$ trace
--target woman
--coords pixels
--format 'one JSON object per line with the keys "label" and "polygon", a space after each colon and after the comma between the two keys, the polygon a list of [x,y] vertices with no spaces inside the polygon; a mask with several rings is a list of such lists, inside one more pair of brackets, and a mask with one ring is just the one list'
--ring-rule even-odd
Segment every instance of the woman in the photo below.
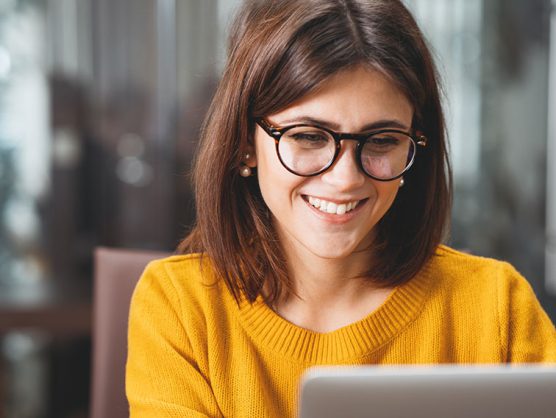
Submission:
{"label": "woman", "polygon": [[466,255],[441,245],[449,209],[451,183],[437,78],[429,51],[412,17],[399,1],[390,0],[254,0],[245,2],[232,28],[227,65],[205,123],[194,173],[198,223],[179,248],[182,254],[150,264],[142,277],[133,297],[130,319],[127,388],[132,417],[282,417],[295,416],[299,378],[309,366],[328,364],[502,363],[556,361],[556,331],[525,280],[508,263]]}

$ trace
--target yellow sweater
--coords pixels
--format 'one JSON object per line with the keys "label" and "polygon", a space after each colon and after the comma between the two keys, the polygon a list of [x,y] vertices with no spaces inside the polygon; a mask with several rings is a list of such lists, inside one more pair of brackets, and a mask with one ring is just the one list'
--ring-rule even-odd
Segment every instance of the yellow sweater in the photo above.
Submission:
{"label": "yellow sweater", "polygon": [[259,299],[252,305],[245,302],[238,307],[225,285],[213,278],[208,260],[201,271],[198,255],[176,256],[150,263],[138,285],[132,300],[129,328],[129,353],[127,367],[127,393],[133,418],[198,417],[292,417],[296,415],[299,377],[312,365],[363,364],[471,363],[556,362],[556,330],[542,309],[528,283],[507,263],[468,255],[440,246],[437,253],[418,276],[395,290],[379,308],[362,320],[330,333],[320,334],[297,327],[278,316]]}

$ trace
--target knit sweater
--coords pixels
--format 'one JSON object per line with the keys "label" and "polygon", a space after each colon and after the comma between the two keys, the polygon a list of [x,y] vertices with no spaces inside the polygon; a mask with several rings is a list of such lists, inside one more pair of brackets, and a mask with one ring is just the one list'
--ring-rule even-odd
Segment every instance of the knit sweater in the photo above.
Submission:
{"label": "knit sweater", "polygon": [[556,362],[556,330],[540,305],[527,281],[508,263],[469,255],[441,246],[419,274],[407,283],[396,288],[381,306],[361,320],[329,333],[319,333],[298,327],[280,317],[259,298],[252,304],[245,301],[238,306],[224,283],[214,277],[208,258],[197,255],[175,256],[153,262],[146,269],[135,290],[130,311],[129,340],[126,387],[132,418],[199,417],[292,417],[296,415],[299,380],[305,369],[314,365],[408,364]]}

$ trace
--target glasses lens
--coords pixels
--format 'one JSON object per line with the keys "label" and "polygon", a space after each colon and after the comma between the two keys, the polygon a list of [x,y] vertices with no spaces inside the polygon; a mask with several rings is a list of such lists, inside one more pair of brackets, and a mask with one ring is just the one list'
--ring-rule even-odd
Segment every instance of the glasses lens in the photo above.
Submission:
{"label": "glasses lens", "polygon": [[375,178],[387,180],[399,176],[412,163],[415,152],[415,144],[411,137],[402,133],[394,132],[382,132],[369,137],[362,148],[361,157],[362,166],[367,173]]}
{"label": "glasses lens", "polygon": [[278,149],[280,158],[285,166],[295,173],[302,175],[309,175],[317,173],[330,164],[334,157],[335,151],[335,142],[333,137],[327,132],[319,128],[308,126],[301,126],[291,128],[284,132],[279,142]]}

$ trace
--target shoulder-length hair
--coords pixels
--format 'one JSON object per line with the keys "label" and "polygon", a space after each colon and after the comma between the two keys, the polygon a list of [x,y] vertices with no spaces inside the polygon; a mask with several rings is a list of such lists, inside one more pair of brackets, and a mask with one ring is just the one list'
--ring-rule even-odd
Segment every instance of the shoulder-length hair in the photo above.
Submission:
{"label": "shoulder-length hair", "polygon": [[424,132],[429,142],[419,153],[410,171],[404,175],[405,185],[399,192],[391,208],[375,227],[377,233],[369,275],[378,286],[395,286],[408,281],[422,269],[444,237],[451,203],[451,173],[448,159],[437,72],[423,36],[411,14],[399,0],[247,0],[239,11],[230,33],[227,64],[202,128],[200,146],[194,165],[193,176],[197,216],[196,225],[178,248],[178,252],[200,252],[210,257],[218,277],[223,278],[237,300],[245,296],[251,303],[261,294],[268,303],[289,295],[291,288],[286,261],[274,228],[271,214],[262,198],[256,177],[242,178],[239,173],[242,155],[253,140],[255,119],[279,112],[315,89],[334,74],[359,64],[380,71],[392,80],[406,96],[415,110],[412,129]]}

